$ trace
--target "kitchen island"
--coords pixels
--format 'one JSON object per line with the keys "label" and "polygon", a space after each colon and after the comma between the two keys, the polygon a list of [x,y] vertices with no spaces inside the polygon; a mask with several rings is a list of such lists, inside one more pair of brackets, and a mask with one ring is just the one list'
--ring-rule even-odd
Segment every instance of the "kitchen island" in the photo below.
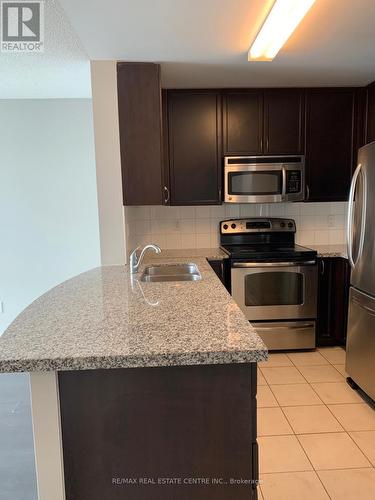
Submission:
{"label": "kitchen island", "polygon": [[46,500],[188,499],[195,500],[256,498],[256,481],[258,477],[256,434],[256,362],[267,359],[267,349],[210,267],[205,257],[196,252],[190,256],[158,259],[158,263],[195,262],[203,279],[195,282],[144,283],[139,280],[139,275],[131,276],[127,266],[102,267],[82,274],[59,285],[35,301],[17,318],[0,339],[0,372],[26,371],[30,373],[34,435],[39,499]]}

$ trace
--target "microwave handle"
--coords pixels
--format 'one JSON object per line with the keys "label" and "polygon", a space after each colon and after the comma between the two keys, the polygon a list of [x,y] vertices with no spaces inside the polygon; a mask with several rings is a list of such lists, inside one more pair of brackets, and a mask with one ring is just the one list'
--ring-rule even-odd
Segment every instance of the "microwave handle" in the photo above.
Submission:
{"label": "microwave handle", "polygon": [[282,199],[285,200],[286,194],[286,184],[287,180],[286,170],[284,166],[282,168]]}

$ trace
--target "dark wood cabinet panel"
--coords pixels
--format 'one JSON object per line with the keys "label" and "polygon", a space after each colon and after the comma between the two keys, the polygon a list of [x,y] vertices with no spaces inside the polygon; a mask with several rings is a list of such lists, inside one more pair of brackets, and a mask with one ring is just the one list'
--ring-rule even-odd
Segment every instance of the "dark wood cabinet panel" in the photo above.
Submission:
{"label": "dark wood cabinet panel", "polygon": [[[67,500],[172,500],[256,500],[257,496],[255,484],[230,484],[230,477],[258,481],[258,462],[256,436],[256,363],[251,364],[211,365],[59,372],[59,385],[66,494]],[[209,484],[189,482],[189,478],[209,478]],[[172,481],[159,483],[162,478],[180,478],[181,484]],[[214,479],[222,478],[221,484]],[[147,483],[139,478],[148,478]]]}
{"label": "dark wood cabinet panel", "polygon": [[253,155],[263,154],[263,91],[229,92],[225,92],[223,96],[223,115],[224,137],[224,153],[228,155],[240,155],[244,154]]}
{"label": "dark wood cabinet panel", "polygon": [[264,92],[264,153],[272,155],[285,154],[302,154],[304,151],[304,92],[300,89],[271,89]]}
{"label": "dark wood cabinet panel", "polygon": [[342,201],[347,200],[350,186],[353,164],[354,117],[355,89],[309,89],[306,94],[306,173],[309,201]]}
{"label": "dark wood cabinet panel", "polygon": [[350,280],[350,267],[348,261],[342,258],[322,258],[318,260],[320,273],[318,297],[318,310],[317,343],[318,346],[331,345],[345,345],[346,339],[347,317]]}
{"label": "dark wood cabinet panel", "polygon": [[149,205],[164,204],[163,192],[162,126],[160,66],[152,63],[117,63],[117,72],[119,117],[119,124],[123,193],[123,199],[124,205]]}
{"label": "dark wood cabinet panel", "polygon": [[375,141],[375,82],[367,87],[366,112],[366,143],[371,143],[369,142]]}
{"label": "dark wood cabinet panel", "polygon": [[214,91],[168,91],[169,164],[170,168],[170,193],[172,205],[188,205],[221,204],[222,161],[221,154],[221,97],[220,92]]}

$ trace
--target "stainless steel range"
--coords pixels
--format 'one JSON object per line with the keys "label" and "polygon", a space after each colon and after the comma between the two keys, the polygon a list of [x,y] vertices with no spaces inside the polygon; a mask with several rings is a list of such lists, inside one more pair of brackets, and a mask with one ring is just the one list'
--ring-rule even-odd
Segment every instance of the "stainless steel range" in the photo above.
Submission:
{"label": "stainless steel range", "polygon": [[221,248],[229,255],[231,267],[231,294],[246,316],[251,322],[270,350],[305,349],[315,348],[316,342],[315,338],[317,307],[317,270],[316,251],[295,244],[295,236],[296,228],[294,220],[278,218],[248,218],[227,220],[220,223]]}

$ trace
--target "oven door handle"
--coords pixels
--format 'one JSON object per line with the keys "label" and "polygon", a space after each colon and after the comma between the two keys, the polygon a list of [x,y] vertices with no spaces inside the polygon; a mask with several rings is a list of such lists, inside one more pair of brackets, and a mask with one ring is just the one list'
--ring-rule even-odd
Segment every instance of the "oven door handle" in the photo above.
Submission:
{"label": "oven door handle", "polygon": [[279,330],[283,329],[292,330],[297,330],[309,328],[314,327],[314,323],[309,323],[298,325],[281,326],[267,327],[262,327],[258,325],[260,324],[254,324],[253,322],[253,328],[254,326],[255,330],[264,331],[275,330],[275,329]]}
{"label": "oven door handle", "polygon": [[284,267],[299,266],[316,265],[315,259],[310,261],[306,261],[276,262],[236,262],[232,264],[232,268],[253,268],[274,267]]}

